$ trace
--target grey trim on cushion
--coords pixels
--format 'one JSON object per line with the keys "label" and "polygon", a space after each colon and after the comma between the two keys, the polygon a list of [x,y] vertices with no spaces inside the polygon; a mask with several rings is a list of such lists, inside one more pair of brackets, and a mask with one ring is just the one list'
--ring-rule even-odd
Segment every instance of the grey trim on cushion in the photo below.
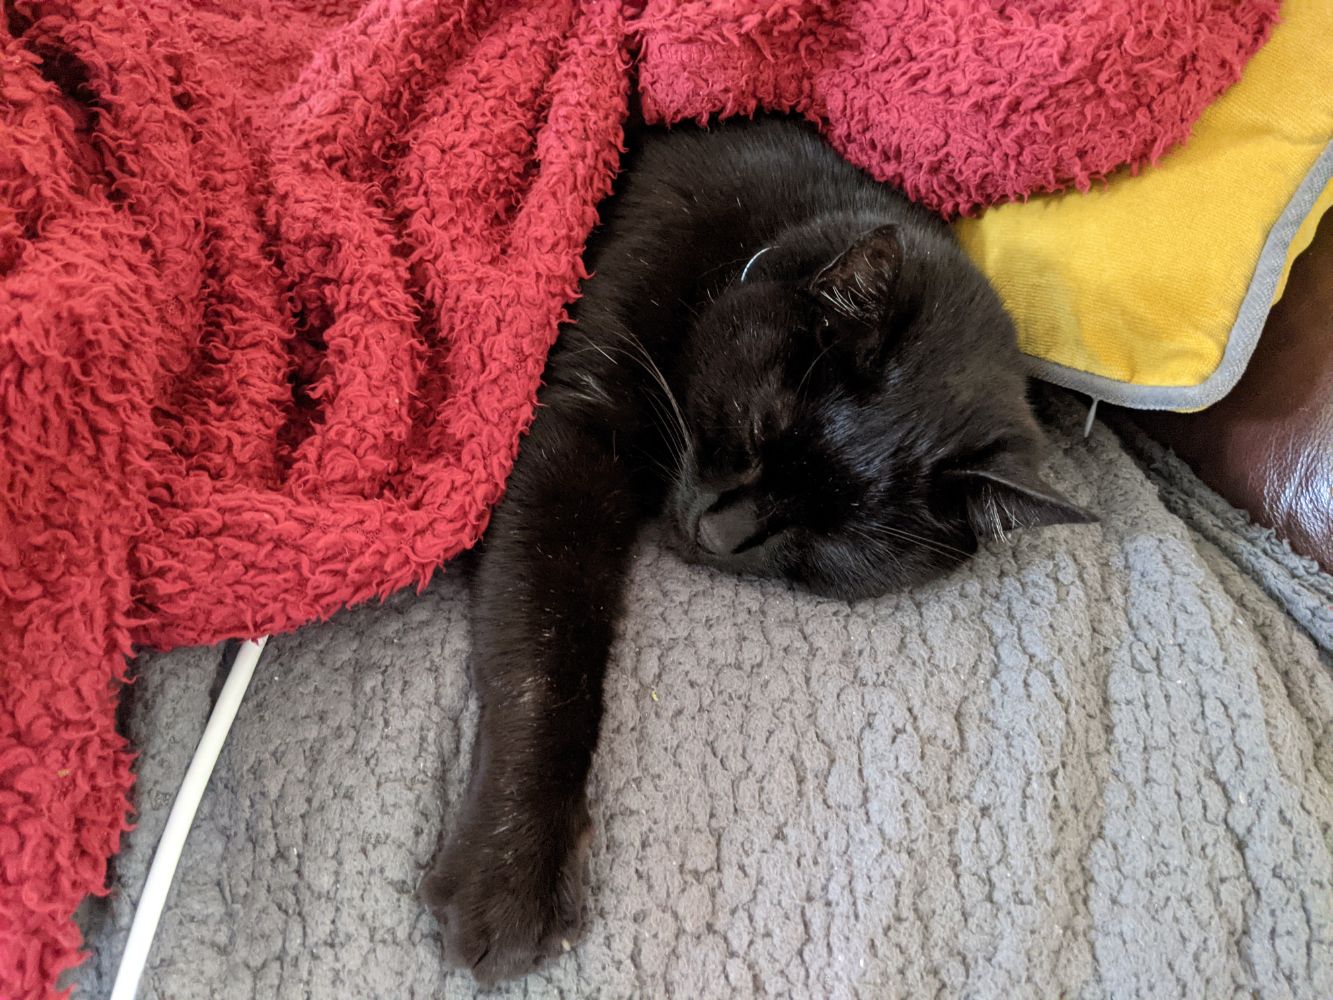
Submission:
{"label": "grey trim on cushion", "polygon": [[1250,360],[1269,315],[1277,285],[1297,231],[1333,177],[1333,141],[1329,142],[1311,167],[1267,237],[1245,297],[1242,302],[1220,364],[1206,380],[1195,386],[1140,386],[1088,373],[1028,355],[1028,371],[1034,377],[1123,407],[1147,410],[1199,410],[1218,402],[1236,385]]}

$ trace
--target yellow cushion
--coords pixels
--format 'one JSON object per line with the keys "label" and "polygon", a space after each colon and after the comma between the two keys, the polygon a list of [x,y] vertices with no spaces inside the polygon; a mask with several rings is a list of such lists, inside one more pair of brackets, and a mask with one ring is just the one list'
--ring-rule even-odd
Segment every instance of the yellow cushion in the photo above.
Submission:
{"label": "yellow cushion", "polygon": [[1309,244],[1320,215],[1333,204],[1333,0],[1287,0],[1270,40],[1250,61],[1240,81],[1204,112],[1188,142],[1134,177],[1125,169],[1094,191],[1044,196],[993,208],[955,227],[966,251],[989,276],[1016,319],[1022,349],[1033,361],[1033,374],[1110,402],[1141,408],[1196,409],[1211,405],[1234,386],[1250,357],[1271,305],[1280,297],[1292,259]]}

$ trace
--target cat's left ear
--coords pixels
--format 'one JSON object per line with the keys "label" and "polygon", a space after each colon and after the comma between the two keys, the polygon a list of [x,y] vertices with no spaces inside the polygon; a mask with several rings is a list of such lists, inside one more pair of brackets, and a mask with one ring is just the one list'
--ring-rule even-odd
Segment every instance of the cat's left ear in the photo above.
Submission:
{"label": "cat's left ear", "polygon": [[1071,501],[1044,480],[1030,462],[1016,456],[1005,456],[974,469],[959,470],[951,475],[963,481],[966,515],[978,538],[995,538],[1014,530],[1066,524],[1095,523],[1098,517]]}
{"label": "cat's left ear", "polygon": [[882,317],[893,303],[902,268],[904,253],[897,225],[887,224],[862,234],[845,250],[815,275],[810,291],[827,306],[849,319],[868,321]]}

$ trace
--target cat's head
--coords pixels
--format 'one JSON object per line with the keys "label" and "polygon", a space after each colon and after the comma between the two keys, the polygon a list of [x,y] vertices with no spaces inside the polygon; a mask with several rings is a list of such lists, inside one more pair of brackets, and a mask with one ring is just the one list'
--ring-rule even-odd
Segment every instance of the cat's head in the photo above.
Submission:
{"label": "cat's head", "polygon": [[1018,529],[1094,520],[1041,479],[1036,468],[1043,441],[1030,410],[1012,324],[993,290],[943,229],[893,224],[873,226],[849,217],[783,233],[699,316],[684,377],[682,405],[687,442],[668,501],[669,520],[684,557],[742,573],[785,577],[818,592],[845,598],[875,595],[937,575],[966,559],[983,539]]}

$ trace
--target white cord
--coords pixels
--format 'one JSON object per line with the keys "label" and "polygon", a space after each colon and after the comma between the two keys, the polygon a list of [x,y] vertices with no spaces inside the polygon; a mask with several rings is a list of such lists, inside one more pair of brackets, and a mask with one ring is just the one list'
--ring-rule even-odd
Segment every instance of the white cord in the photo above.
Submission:
{"label": "white cord", "polygon": [[762,248],[753,255],[745,265],[740,275],[739,282],[744,283],[752,266],[762,255],[772,249],[771,245]]}
{"label": "white cord", "polygon": [[1095,397],[1091,399],[1091,404],[1084,424],[1083,433],[1084,438],[1087,438],[1090,434],[1094,424],[1098,407],[1099,399]]}
{"label": "white cord", "polygon": [[137,907],[111,995],[111,1000],[134,1000],[166,898],[187,836],[216,761],[251,679],[268,637],[242,643],[216,702],[174,802],[157,848]]}

